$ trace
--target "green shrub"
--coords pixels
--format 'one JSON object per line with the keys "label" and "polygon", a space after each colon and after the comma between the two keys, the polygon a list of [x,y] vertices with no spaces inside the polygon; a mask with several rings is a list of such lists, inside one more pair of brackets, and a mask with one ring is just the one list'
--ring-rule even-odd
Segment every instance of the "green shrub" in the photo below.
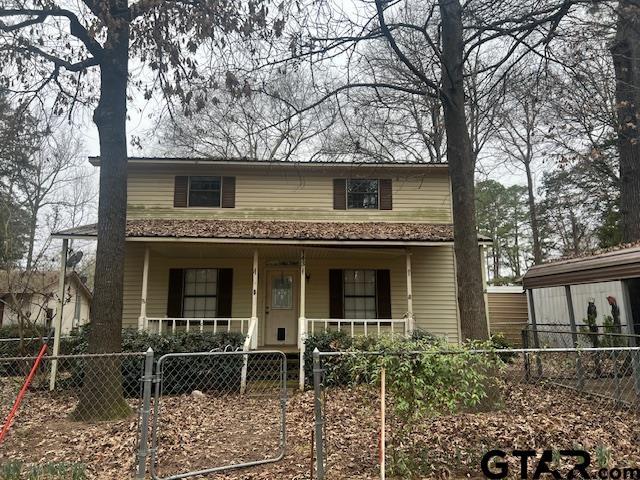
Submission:
{"label": "green shrub", "polygon": [[[234,388],[239,382],[242,360],[242,356],[220,357],[177,356],[165,359],[163,373],[163,392],[173,394],[190,392],[195,389],[204,390]],[[235,350],[242,347],[245,336],[239,333],[225,332],[181,332],[174,335],[161,335],[133,330],[124,330],[122,336],[122,352],[145,352],[150,346],[153,350],[156,363],[164,354],[207,352],[214,350]],[[142,372],[144,357],[123,356],[121,362],[123,388],[127,396],[135,396],[139,394],[139,382]],[[82,384],[86,360],[72,361],[73,371],[68,383],[74,387]],[[88,351],[89,328],[84,328],[79,335],[73,353],[82,354]],[[98,369],[95,358],[93,367]]]}

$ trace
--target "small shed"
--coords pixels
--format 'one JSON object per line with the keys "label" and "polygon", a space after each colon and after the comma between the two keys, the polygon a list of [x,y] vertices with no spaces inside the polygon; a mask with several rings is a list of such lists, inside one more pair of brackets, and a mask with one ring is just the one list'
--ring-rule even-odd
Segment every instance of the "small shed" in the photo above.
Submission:
{"label": "small shed", "polygon": [[511,345],[518,346],[522,346],[522,330],[527,327],[528,319],[527,298],[523,289],[521,286],[487,286],[487,303],[491,334],[502,334]]}
{"label": "small shed", "polygon": [[530,268],[523,278],[523,287],[528,292],[529,324],[533,330],[561,329],[575,332],[585,325],[588,314],[594,315],[597,326],[602,327],[608,322],[615,321],[621,333],[640,334],[640,242],[632,244],[627,244],[577,257],[556,260]]}

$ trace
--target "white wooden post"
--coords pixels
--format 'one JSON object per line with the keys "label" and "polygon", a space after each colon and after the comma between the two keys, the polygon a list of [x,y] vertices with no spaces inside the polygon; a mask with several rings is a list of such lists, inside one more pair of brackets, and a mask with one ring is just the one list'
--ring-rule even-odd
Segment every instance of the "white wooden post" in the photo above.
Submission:
{"label": "white wooden post", "polygon": [[302,249],[300,260],[300,289],[299,312],[298,335],[298,346],[300,354],[299,369],[299,388],[302,392],[304,389],[304,361],[305,345],[307,325],[306,321],[306,266],[305,251]]}
{"label": "white wooden post", "polygon": [[487,272],[486,266],[487,264],[487,258],[486,260],[487,252],[485,245],[480,246],[480,250],[481,268],[482,276],[483,296],[485,308],[485,314],[487,329],[487,333],[491,334],[488,306]]}
{"label": "white wooden post", "polygon": [[147,299],[148,281],[149,259],[150,254],[148,245],[146,246],[145,251],[143,268],[142,285],[141,298],[140,315],[138,321],[138,330],[141,331],[147,329],[147,316],[146,307]]}
{"label": "white wooden post", "polygon": [[[54,332],[53,355],[54,357],[59,355],[60,341],[62,325],[64,301],[65,280],[68,249],[68,239],[63,239],[60,261],[59,283],[58,288],[57,310],[54,322]],[[50,383],[49,387],[52,392],[55,388],[58,362],[55,358],[52,362],[51,367]]]}
{"label": "white wooden post", "polygon": [[411,252],[408,247],[406,250],[406,277],[407,299],[407,331],[410,335],[414,331],[415,327],[415,321],[413,311],[412,288],[411,256]]}
{"label": "white wooden post", "polygon": [[[258,300],[257,296],[258,290],[258,270],[259,266],[258,262],[259,258],[257,249],[255,249],[253,255],[252,285],[252,292],[251,315],[251,323],[254,323],[258,321],[257,313],[258,309]],[[251,344],[251,349],[256,349],[258,341],[258,331],[257,326],[252,333]]]}

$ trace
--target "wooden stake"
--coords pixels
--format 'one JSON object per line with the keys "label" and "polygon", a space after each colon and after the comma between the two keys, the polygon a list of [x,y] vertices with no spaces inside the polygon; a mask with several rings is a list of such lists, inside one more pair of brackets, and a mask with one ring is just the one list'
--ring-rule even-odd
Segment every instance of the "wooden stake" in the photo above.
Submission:
{"label": "wooden stake", "polygon": [[381,370],[381,396],[380,400],[381,404],[381,420],[380,443],[380,479],[385,480],[385,473],[386,465],[385,467],[386,445],[386,371],[384,367]]}

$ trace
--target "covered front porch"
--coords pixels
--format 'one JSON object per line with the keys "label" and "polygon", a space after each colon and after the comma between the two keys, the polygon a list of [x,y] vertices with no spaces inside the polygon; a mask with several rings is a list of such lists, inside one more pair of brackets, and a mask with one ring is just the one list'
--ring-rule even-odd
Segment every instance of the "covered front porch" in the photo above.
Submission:
{"label": "covered front porch", "polygon": [[186,331],[238,332],[246,336],[244,349],[271,348],[297,350],[302,348],[307,335],[329,330],[341,330],[350,335],[405,335],[415,329],[411,272],[412,252],[410,247],[343,247],[333,246],[220,244],[166,241],[128,242],[125,273],[124,325],[161,334],[168,334]]}

